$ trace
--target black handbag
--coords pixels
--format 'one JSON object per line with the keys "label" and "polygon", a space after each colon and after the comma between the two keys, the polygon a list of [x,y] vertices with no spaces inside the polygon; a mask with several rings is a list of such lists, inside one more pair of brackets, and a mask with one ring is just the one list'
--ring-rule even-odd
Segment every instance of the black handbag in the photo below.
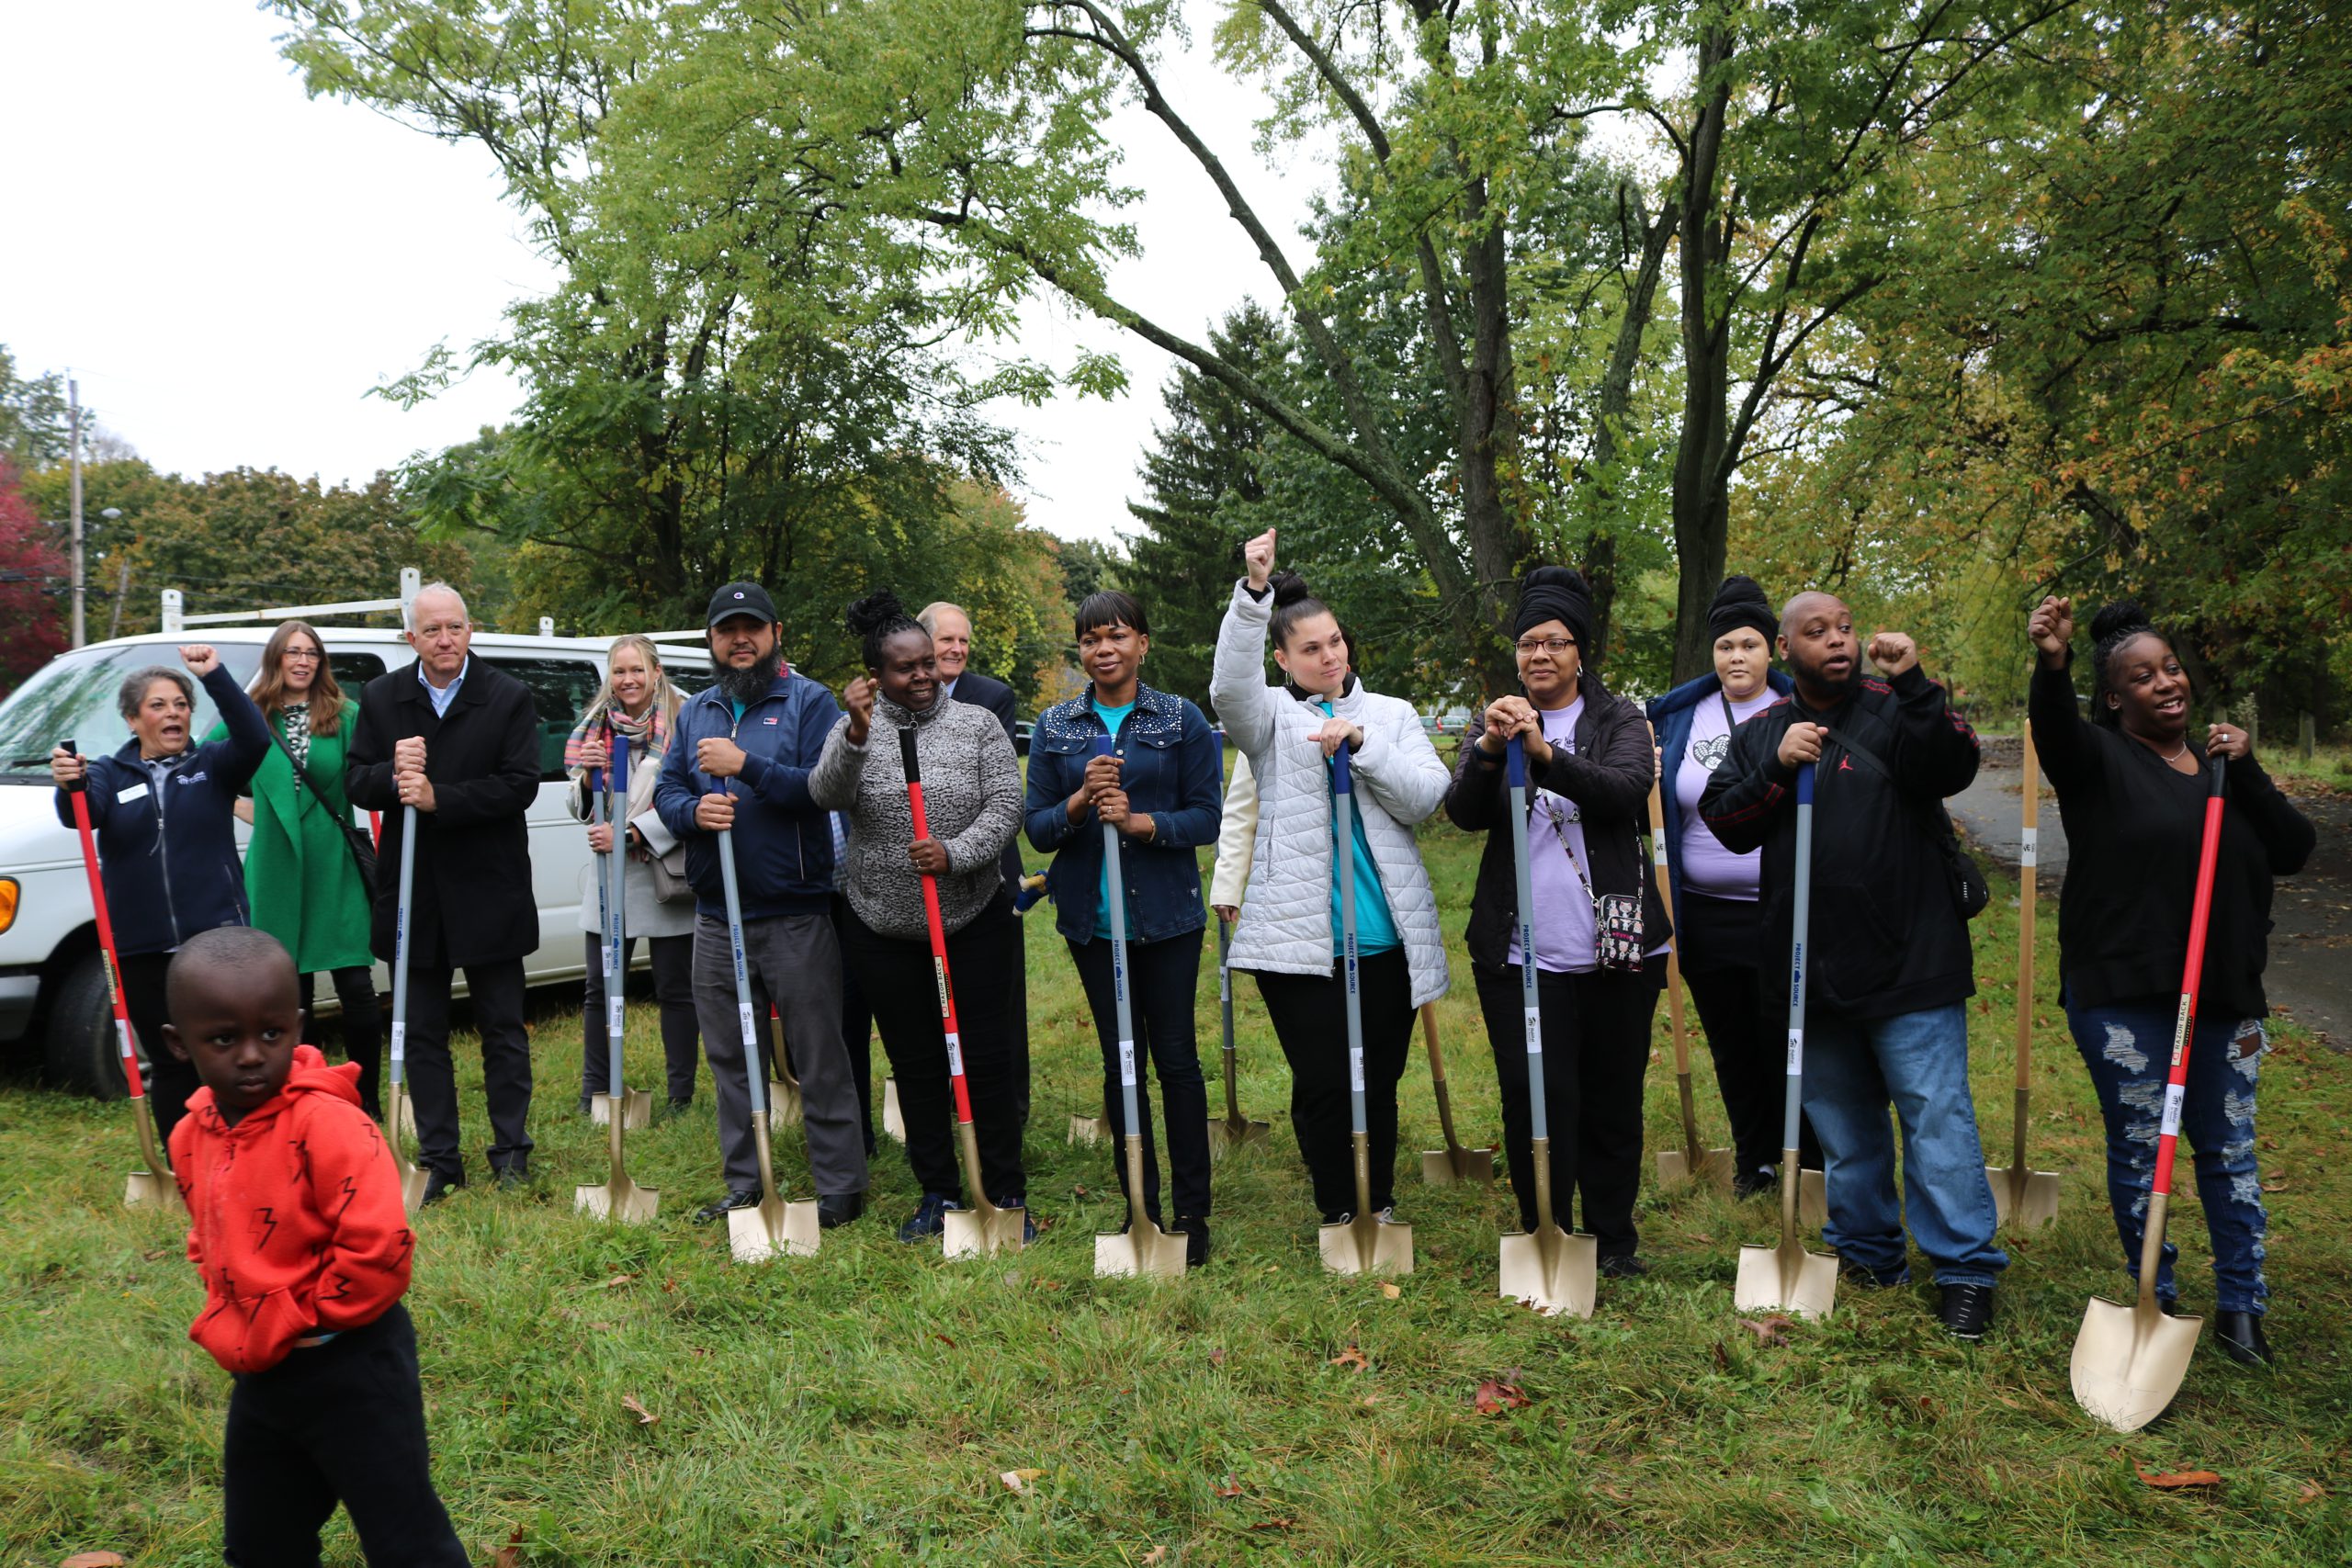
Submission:
{"label": "black handbag", "polygon": [[[1976,860],[1961,845],[1949,811],[1939,802],[1920,813],[1937,843],[1943,864],[1948,890],[1953,906],[1964,920],[1974,919],[1989,904],[1990,887]],[[1842,730],[1829,729],[1830,737],[1847,752],[1894,784],[1891,770],[1873,753]]]}
{"label": "black handbag", "polygon": [[[368,831],[346,820],[337,824],[365,890],[372,900],[376,890],[378,861],[376,845]],[[300,780],[323,809],[326,797],[316,777],[292,751],[282,733],[273,727],[271,730],[272,739],[295,771]]]}

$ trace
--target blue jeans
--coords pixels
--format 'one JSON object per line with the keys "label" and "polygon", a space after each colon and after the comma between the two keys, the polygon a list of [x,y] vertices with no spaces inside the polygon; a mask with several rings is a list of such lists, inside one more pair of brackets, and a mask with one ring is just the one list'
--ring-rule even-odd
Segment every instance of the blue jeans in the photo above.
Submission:
{"label": "blue jeans", "polygon": [[[1851,1020],[1834,1017],[1807,1021],[1803,1102],[1824,1153],[1827,1211],[1823,1238],[1847,1263],[1867,1269],[1889,1285],[1909,1278],[1904,1224],[1934,1266],[1939,1285],[1992,1285],[2008,1259],[1994,1242],[1997,1217],[1984,1160],[1967,1076],[1965,1005],[1955,1003],[1883,1019]],[[1902,1129],[1904,1189],[1899,1204],[1894,1183],[1894,1145],[1887,1116],[1890,1101]]]}
{"label": "blue jeans", "polygon": [[[2217,1310],[2262,1314],[2267,1292],[2261,1274],[2267,1228],[2256,1149],[2255,1115],[2259,1061],[2265,1046],[2258,1020],[2199,1019],[2191,1041],[2180,1129],[2194,1151],[2195,1179],[2208,1227],[2217,1288]],[[2066,998],[2069,1026],[2098,1094],[2107,1132],[2109,1195],[2128,1269],[2137,1280],[2177,1003],[2148,1000],[2081,1008]],[[2155,1293],[2163,1300],[2177,1300],[2174,1244],[2165,1241]],[[2236,1043],[2251,1032],[2256,1043],[2240,1056]]]}

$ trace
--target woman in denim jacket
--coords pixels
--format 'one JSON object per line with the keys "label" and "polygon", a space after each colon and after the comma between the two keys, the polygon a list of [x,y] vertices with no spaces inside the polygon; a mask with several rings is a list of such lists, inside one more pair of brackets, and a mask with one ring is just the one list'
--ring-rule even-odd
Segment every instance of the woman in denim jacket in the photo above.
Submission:
{"label": "woman in denim jacket", "polygon": [[[1126,1134],[1118,1076],[1118,1042],[1102,827],[1120,831],[1130,1003],[1138,1065],[1148,1057],[1161,1085],[1177,1218],[1173,1228],[1186,1235],[1188,1264],[1198,1267],[1208,1257],[1210,1198],[1206,1093],[1195,1040],[1194,1002],[1205,919],[1195,849],[1216,840],[1221,817],[1219,747],[1206,719],[1193,703],[1142,685],[1138,676],[1150,643],[1147,614],[1126,592],[1091,594],[1077,612],[1075,630],[1080,662],[1092,680],[1088,693],[1041,713],[1032,738],[1024,806],[1027,836],[1036,850],[1056,853],[1047,879],[1057,910],[1057,927],[1068,942],[1093,1013],[1104,1064],[1104,1097],[1116,1148]],[[1159,1178],[1148,1096],[1141,1098],[1146,1213],[1161,1224]],[[1094,755],[1098,736],[1115,739],[1110,756]],[[1125,1162],[1114,1159],[1125,1192]]]}

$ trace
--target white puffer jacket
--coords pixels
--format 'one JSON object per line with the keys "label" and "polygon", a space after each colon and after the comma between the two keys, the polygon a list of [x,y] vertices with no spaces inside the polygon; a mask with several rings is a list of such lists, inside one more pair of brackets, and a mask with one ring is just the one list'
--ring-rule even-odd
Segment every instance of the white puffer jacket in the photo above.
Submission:
{"label": "white puffer jacket", "polygon": [[[1272,598],[1257,599],[1238,581],[1219,633],[1209,695],[1227,735],[1247,757],[1258,784],[1259,819],[1243,909],[1234,932],[1230,960],[1233,969],[1310,975],[1331,973],[1332,809],[1329,773],[1316,734],[1325,721],[1319,709],[1265,680],[1265,645]],[[1405,942],[1415,1007],[1446,994],[1448,979],[1434,893],[1414,840],[1413,827],[1438,809],[1451,779],[1409,703],[1365,692],[1360,682],[1333,705],[1334,713],[1363,729],[1365,739],[1351,758],[1356,807],[1396,927]]]}

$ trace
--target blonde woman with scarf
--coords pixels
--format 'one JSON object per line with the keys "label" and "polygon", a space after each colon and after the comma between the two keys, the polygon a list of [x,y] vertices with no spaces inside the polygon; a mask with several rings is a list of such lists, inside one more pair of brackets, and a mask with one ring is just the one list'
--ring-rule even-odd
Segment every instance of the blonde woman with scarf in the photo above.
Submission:
{"label": "blonde woman with scarf", "polygon": [[[608,1060],[597,877],[604,873],[615,829],[596,821],[597,797],[588,789],[588,770],[607,767],[614,735],[626,739],[629,758],[627,803],[616,797],[613,816],[624,826],[628,861],[623,916],[624,969],[639,938],[646,939],[661,1016],[670,1111],[683,1111],[692,1100],[701,1053],[691,980],[695,903],[684,878],[682,849],[653,810],[654,788],[684,697],[666,677],[656,644],[641,635],[616,637],[607,655],[607,678],[566,740],[565,763],[571,781],[571,804],[596,856],[580,873],[580,923],[584,936],[586,983],[583,1013],[583,1072],[578,1109],[587,1116],[594,1097],[607,1093]],[[655,858],[671,875],[657,885]],[[668,901],[659,896],[665,887],[675,891]]]}

